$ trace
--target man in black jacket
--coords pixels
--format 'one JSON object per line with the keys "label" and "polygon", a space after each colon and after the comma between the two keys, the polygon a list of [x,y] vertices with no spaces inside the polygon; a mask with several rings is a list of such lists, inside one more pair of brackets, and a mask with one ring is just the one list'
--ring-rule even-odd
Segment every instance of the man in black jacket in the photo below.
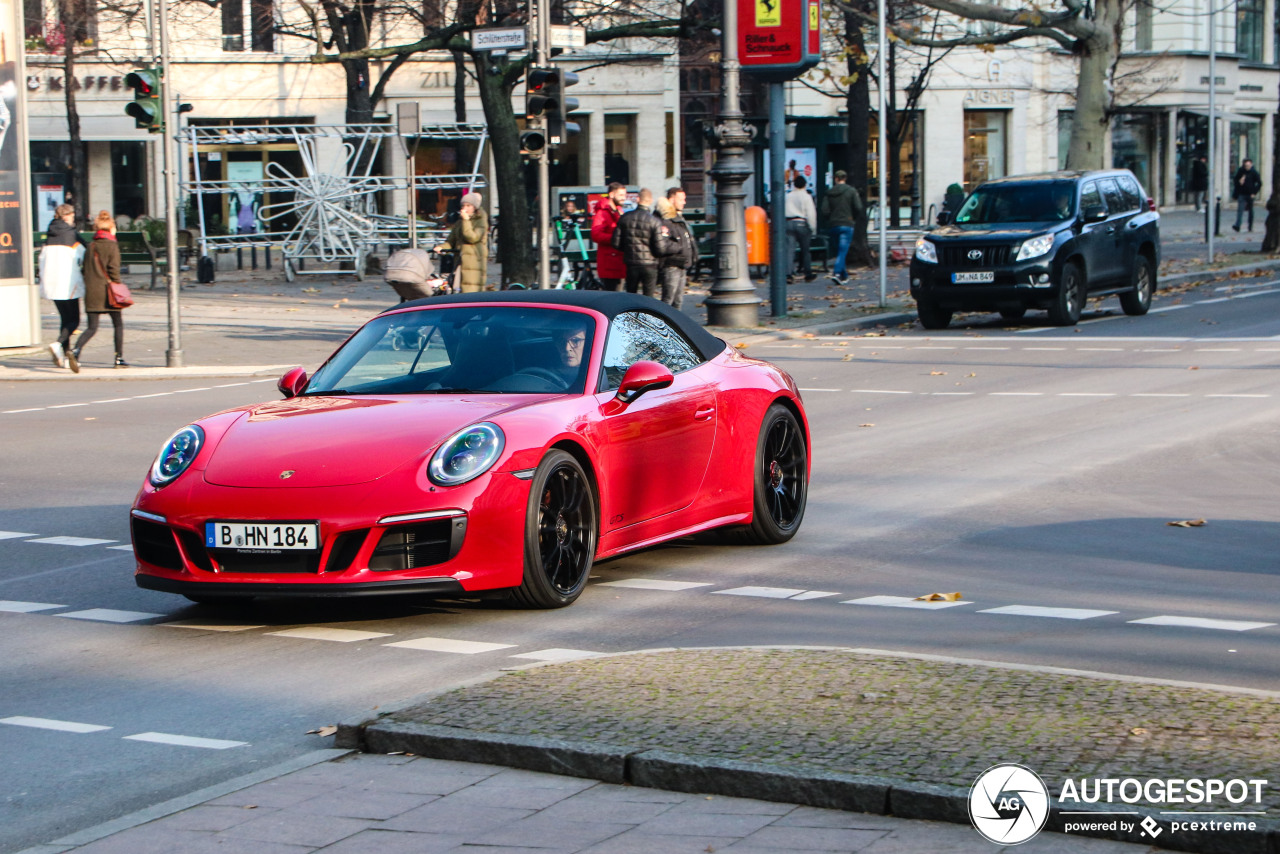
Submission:
{"label": "man in black jacket", "polygon": [[681,305],[689,271],[697,262],[697,252],[691,230],[682,215],[686,200],[686,192],[678,186],[667,190],[667,197],[657,202],[657,213],[660,218],[659,248],[660,252],[660,274],[662,290],[661,300],[679,309]]}
{"label": "man in black jacket", "polygon": [[639,191],[638,206],[621,217],[612,237],[612,245],[623,252],[626,269],[626,291],[632,293],[641,293],[654,298],[659,298],[660,294],[658,279],[659,260],[658,245],[660,222],[653,214],[653,192],[646,188]]}
{"label": "man in black jacket", "polygon": [[1251,233],[1253,226],[1253,200],[1262,187],[1261,177],[1254,167],[1252,159],[1246,159],[1233,177],[1233,196],[1237,201],[1237,218],[1235,223],[1232,227],[1234,231],[1239,232],[1245,212],[1248,212],[1248,229]]}

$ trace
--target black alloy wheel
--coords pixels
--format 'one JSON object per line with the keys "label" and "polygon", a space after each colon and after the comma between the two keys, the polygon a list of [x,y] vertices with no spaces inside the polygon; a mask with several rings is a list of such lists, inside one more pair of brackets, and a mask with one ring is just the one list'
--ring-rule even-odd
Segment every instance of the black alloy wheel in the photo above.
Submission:
{"label": "black alloy wheel", "polygon": [[590,481],[579,462],[567,452],[555,449],[545,456],[533,475],[526,516],[525,554],[523,582],[513,593],[514,599],[523,606],[533,608],[557,608],[567,606],[576,600],[584,589],[594,560],[597,538],[597,515],[595,497]]}
{"label": "black alloy wheel", "polygon": [[754,473],[754,491],[753,520],[749,530],[749,540],[757,544],[778,544],[790,540],[799,529],[806,508],[808,473],[807,445],[801,425],[790,409],[775,403],[766,412],[758,437]]}
{"label": "black alloy wheel", "polygon": [[1083,270],[1075,262],[1069,262],[1063,266],[1059,276],[1059,285],[1053,302],[1048,311],[1048,317],[1051,324],[1059,326],[1075,325],[1080,319],[1085,299],[1085,283]]}
{"label": "black alloy wheel", "polygon": [[1120,303],[1125,315],[1136,316],[1146,315],[1150,307],[1155,285],[1155,277],[1150,259],[1140,254],[1136,259],[1133,274],[1133,290],[1119,295]]}
{"label": "black alloy wheel", "polygon": [[933,302],[917,299],[917,306],[918,317],[923,328],[931,330],[939,330],[948,328],[953,316],[953,312],[943,309]]}

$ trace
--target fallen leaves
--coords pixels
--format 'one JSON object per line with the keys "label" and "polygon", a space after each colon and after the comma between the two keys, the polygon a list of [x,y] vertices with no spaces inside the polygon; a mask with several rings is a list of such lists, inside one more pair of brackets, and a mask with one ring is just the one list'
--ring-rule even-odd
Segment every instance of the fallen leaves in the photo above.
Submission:
{"label": "fallen leaves", "polygon": [[1207,524],[1205,519],[1201,518],[1200,519],[1173,521],[1166,522],[1167,526],[1186,528],[1195,527],[1202,527]]}
{"label": "fallen leaves", "polygon": [[931,371],[929,376],[946,376],[948,372],[942,371]]}
{"label": "fallen leaves", "polygon": [[858,426],[861,428],[870,428],[875,427],[875,423],[863,423]]}
{"label": "fallen leaves", "polygon": [[303,289],[302,287],[301,292],[311,294],[315,294],[320,293],[320,289],[313,287],[308,287]]}
{"label": "fallen leaves", "polygon": [[938,602],[956,602],[962,600],[962,595],[959,591],[949,593],[933,593],[921,596],[915,597],[915,601]]}
{"label": "fallen leaves", "polygon": [[337,726],[331,725],[325,725],[307,732],[308,735],[314,734],[322,737],[326,737],[335,734],[337,731]]}
{"label": "fallen leaves", "polygon": [[749,344],[745,342],[736,342],[734,345],[735,349],[744,350],[748,348]]}

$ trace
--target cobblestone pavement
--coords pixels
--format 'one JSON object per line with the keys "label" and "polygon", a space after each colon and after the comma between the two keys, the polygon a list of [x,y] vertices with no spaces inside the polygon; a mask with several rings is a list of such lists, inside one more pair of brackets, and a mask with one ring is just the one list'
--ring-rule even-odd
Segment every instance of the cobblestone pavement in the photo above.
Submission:
{"label": "cobblestone pavement", "polygon": [[[596,741],[624,748],[654,749],[785,766],[968,787],[982,771],[1000,762],[1020,762],[1038,772],[1053,790],[1069,777],[1273,778],[1280,765],[1280,699],[1173,686],[839,651],[746,649],[668,651],[583,660],[516,671],[495,680],[450,692],[391,715],[394,720],[575,741]],[[1280,809],[1280,781],[1273,781],[1260,808]]]}

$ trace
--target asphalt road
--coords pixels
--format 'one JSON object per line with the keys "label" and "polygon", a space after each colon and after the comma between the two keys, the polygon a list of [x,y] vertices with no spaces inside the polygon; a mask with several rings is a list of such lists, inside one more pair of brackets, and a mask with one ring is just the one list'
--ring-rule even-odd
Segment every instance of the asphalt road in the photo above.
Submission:
{"label": "asphalt road", "polygon": [[[539,658],[671,646],[758,644],[838,645],[914,651],[1271,689],[1280,661],[1280,576],[1275,560],[1280,452],[1280,282],[1250,279],[1240,289],[1158,296],[1151,316],[1126,319],[1111,299],[1072,330],[970,315],[943,333],[903,330],[884,337],[836,336],[751,345],[747,351],[785,366],[803,387],[814,436],[814,473],[805,528],[790,545],[754,549],[692,540],[603,563],[581,601],[563,612],[521,612],[497,604],[411,601],[268,605],[218,613],[132,584],[127,508],[153,454],[171,430],[204,413],[274,396],[272,383],[237,380],[10,383],[0,406],[0,594],[0,852],[11,852],[328,744],[308,731],[356,713]],[[960,592],[963,602],[907,607],[912,596]],[[1202,518],[1204,527],[1170,527],[1167,522]]]}

